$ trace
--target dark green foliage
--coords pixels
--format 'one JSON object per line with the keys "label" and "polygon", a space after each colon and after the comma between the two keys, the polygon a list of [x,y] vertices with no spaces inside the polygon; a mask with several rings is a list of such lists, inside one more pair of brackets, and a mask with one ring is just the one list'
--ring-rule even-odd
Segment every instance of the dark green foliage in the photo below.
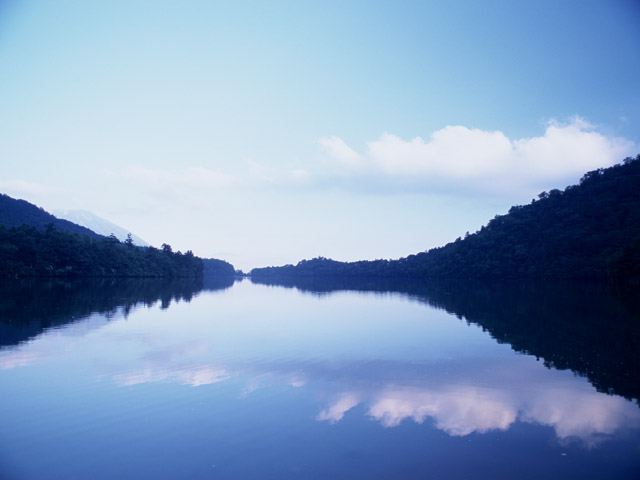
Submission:
{"label": "dark green foliage", "polygon": [[320,277],[252,277],[251,282],[292,287],[322,295],[341,290],[398,292],[430,306],[443,309],[469,323],[479,325],[500,343],[509,344],[514,351],[539,357],[548,368],[567,369],[587,378],[599,391],[621,395],[629,399],[640,400],[640,296],[637,284],[615,281],[565,280],[528,281],[454,280],[378,279],[371,277],[352,278]]}
{"label": "dark green foliage", "polygon": [[94,238],[86,235],[74,234],[58,230],[51,223],[44,231],[31,226],[10,227],[0,226],[0,277],[32,276],[103,277],[200,277],[204,274],[202,260],[189,251],[185,254],[173,252],[169,249],[159,250],[152,247],[134,247],[118,241],[114,236]]}
{"label": "dark green foliage", "polygon": [[95,238],[100,238],[101,236],[89,229],[66,220],[60,219],[50,214],[44,210],[24,200],[14,199],[4,194],[0,194],[0,224],[9,227],[18,227],[27,224],[43,230],[50,224],[54,226],[57,230],[89,236]]}
{"label": "dark green foliage", "polygon": [[640,155],[634,159],[625,159],[622,164],[589,172],[581,180],[579,185],[567,187],[563,192],[556,190],[541,193],[538,200],[528,205],[512,207],[507,215],[497,216],[479,231],[441,247],[397,260],[382,260],[347,263],[321,258],[302,261],[295,266],[271,267],[251,270],[252,277],[261,278],[276,276],[310,277],[315,276],[443,278],[569,278],[640,277]]}

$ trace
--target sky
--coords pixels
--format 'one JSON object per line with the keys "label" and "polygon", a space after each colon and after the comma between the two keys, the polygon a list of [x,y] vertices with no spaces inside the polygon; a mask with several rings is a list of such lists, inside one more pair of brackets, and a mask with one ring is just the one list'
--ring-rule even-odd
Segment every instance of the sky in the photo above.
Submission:
{"label": "sky", "polygon": [[197,256],[223,258],[243,270],[321,256],[342,260],[397,258],[445,244],[479,228],[512,205],[530,203],[540,192],[577,183],[586,171],[613,165],[640,151],[640,2],[623,0],[447,1],[271,1],[267,2],[0,0],[0,192],[52,209],[85,209],[127,229],[156,246],[169,242],[175,250],[192,250]]}

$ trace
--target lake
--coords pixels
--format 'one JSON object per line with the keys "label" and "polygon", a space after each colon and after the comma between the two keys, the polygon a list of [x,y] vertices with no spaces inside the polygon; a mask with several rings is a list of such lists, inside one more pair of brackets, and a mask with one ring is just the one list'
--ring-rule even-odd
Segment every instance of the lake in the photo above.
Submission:
{"label": "lake", "polygon": [[527,478],[640,479],[640,308],[637,288],[587,283],[443,282],[434,283],[304,282],[276,285],[240,282],[59,280],[22,281],[0,284],[0,479],[210,479],[365,478],[398,479]]}

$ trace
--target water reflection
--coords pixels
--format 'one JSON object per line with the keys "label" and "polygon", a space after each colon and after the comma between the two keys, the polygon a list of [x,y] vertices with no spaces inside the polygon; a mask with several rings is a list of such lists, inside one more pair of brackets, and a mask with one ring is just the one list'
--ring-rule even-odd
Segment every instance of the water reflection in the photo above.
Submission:
{"label": "water reflection", "polygon": [[45,330],[84,320],[96,314],[106,320],[120,315],[127,317],[134,308],[143,305],[149,307],[159,301],[162,309],[168,309],[172,302],[189,301],[198,293],[204,289],[212,291],[228,288],[233,284],[233,279],[223,279],[219,280],[182,278],[178,279],[22,279],[0,281],[0,347],[18,344],[40,334]]}
{"label": "water reflection", "polygon": [[561,381],[551,382],[547,380],[543,386],[532,384],[521,390],[516,389],[462,384],[424,388],[412,386],[389,386],[380,390],[366,393],[344,392],[338,395],[335,401],[317,415],[317,419],[334,423],[340,421],[348,411],[362,403],[366,404],[366,414],[386,427],[395,427],[407,419],[421,424],[428,419],[433,420],[435,427],[452,436],[464,436],[474,433],[486,433],[493,430],[507,430],[517,421],[552,427],[559,439],[566,440],[572,438],[579,439],[589,446],[595,446],[607,435],[611,435],[622,429],[637,428],[640,424],[640,412],[636,407],[620,397],[605,396],[596,392],[577,389],[573,384],[565,384]]}
{"label": "water reflection", "polygon": [[509,344],[515,351],[541,358],[546,366],[561,370],[568,369],[587,378],[599,392],[617,394],[629,399],[640,400],[640,296],[640,286],[614,283],[549,281],[541,282],[524,281],[518,282],[443,281],[422,282],[416,281],[334,280],[299,279],[294,281],[256,282],[293,288],[320,296],[342,291],[373,292],[395,292],[436,308],[440,308],[470,323],[479,325],[500,343]]}
{"label": "water reflection", "polygon": [[164,348],[156,349],[143,353],[131,370],[114,374],[112,378],[115,384],[119,386],[128,386],[146,383],[153,383],[169,381],[175,381],[183,385],[198,386],[211,384],[230,379],[232,375],[225,366],[206,363],[201,359],[208,357],[209,344],[198,339],[181,345],[176,345],[169,349]]}
{"label": "water reflection", "polygon": [[[146,358],[138,370],[113,374],[112,381],[121,386],[170,381],[193,386],[212,384],[233,378],[241,378],[245,385],[245,394],[277,384],[285,384],[298,388],[320,389],[321,395],[328,398],[326,405],[317,414],[315,419],[335,424],[356,407],[363,406],[367,416],[388,428],[398,426],[404,421],[413,421],[420,424],[432,420],[435,427],[451,436],[462,436],[508,430],[516,421],[551,427],[560,440],[578,439],[586,446],[592,447],[619,431],[640,428],[640,409],[633,403],[619,396],[604,395],[568,373],[543,369],[530,357],[520,357],[507,366],[476,359],[475,364],[467,367],[462,377],[449,378],[446,372],[450,365],[445,362],[417,369],[419,376],[410,378],[400,365],[383,365],[378,374],[370,374],[368,379],[359,375],[361,366],[329,362],[309,364],[290,362],[284,365],[254,364],[205,364],[198,358],[188,359],[183,357],[168,367],[167,363]],[[339,375],[333,376],[334,369],[342,370]]]}
{"label": "water reflection", "polygon": [[[520,422],[550,427],[559,440],[579,439],[584,446],[595,447],[613,435],[640,427],[639,405],[617,395],[603,394],[569,371],[551,367],[560,366],[584,375],[600,390],[623,392],[635,399],[638,385],[628,384],[638,359],[624,356],[637,343],[636,300],[616,298],[616,293],[600,286],[582,286],[580,292],[566,288],[560,293],[549,286],[482,286],[470,283],[395,286],[395,296],[326,295],[348,287],[344,285],[305,287],[305,291],[323,293],[321,298],[243,283],[224,294],[195,297],[203,286],[189,283],[157,284],[134,282],[68,284],[51,283],[4,287],[13,297],[3,312],[3,331],[16,330],[1,341],[11,345],[39,334],[38,340],[0,350],[0,369],[10,370],[52,362],[81,360],[93,377],[122,388],[172,383],[199,388],[232,380],[242,383],[244,397],[278,384],[313,392],[318,401],[308,413],[319,423],[340,424],[358,411],[387,429],[409,422],[430,425],[452,437],[508,430]],[[517,355],[488,338],[475,324],[518,352],[536,354],[543,362],[530,355]],[[424,307],[425,303],[464,318],[470,326],[443,312]],[[389,285],[366,290],[360,285],[358,292],[384,292]],[[40,306],[26,299],[32,296],[45,302]],[[118,311],[127,322],[113,322]],[[614,333],[620,335],[609,352]],[[138,303],[149,308],[136,310]]]}

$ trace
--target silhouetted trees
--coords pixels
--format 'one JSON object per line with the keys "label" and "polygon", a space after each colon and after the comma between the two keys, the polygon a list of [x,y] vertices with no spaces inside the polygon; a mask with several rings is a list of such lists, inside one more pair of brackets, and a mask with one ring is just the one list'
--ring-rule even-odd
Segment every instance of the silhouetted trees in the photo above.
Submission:
{"label": "silhouetted trees", "polygon": [[479,230],[444,246],[396,260],[381,260],[344,263],[320,257],[293,265],[255,269],[251,271],[251,277],[262,278],[277,276],[306,277],[314,276],[444,278],[567,278],[640,277],[640,155],[634,159],[628,157],[619,165],[586,173],[578,185],[569,186],[563,192],[557,189],[542,193],[531,204],[512,207],[507,215],[497,216]]}
{"label": "silhouetted trees", "polygon": [[[23,200],[17,200],[0,193],[0,277],[147,277],[202,277],[204,273],[203,261],[189,250],[185,253],[175,252],[169,244],[163,243],[160,250],[153,247],[137,247],[134,243],[130,232],[123,243],[113,234],[106,237],[68,221],[59,219],[40,208]],[[220,260],[208,259],[208,282],[212,285],[225,285],[233,281],[235,273],[232,265]]]}
{"label": "silhouetted trees", "polygon": [[225,261],[217,259],[209,258],[203,259],[204,274],[205,278],[219,277],[224,278],[231,278],[235,277],[235,270],[233,265]]}
{"label": "silhouetted trees", "polygon": [[25,276],[57,276],[76,277],[81,276],[104,277],[203,277],[203,267],[202,260],[189,251],[185,254],[172,252],[170,248],[161,250],[151,247],[136,247],[126,242],[121,244],[115,236],[103,237],[95,237],[60,231],[50,224],[43,231],[28,225],[13,227],[0,226],[0,276],[6,277]]}

